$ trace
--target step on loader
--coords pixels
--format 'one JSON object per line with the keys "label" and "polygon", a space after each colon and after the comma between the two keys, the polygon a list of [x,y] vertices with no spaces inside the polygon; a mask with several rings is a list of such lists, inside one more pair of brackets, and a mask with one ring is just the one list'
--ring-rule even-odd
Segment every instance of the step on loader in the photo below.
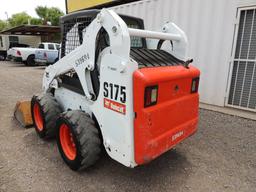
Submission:
{"label": "step on loader", "polygon": [[66,164],[73,170],[80,170],[92,166],[99,158],[103,148],[111,158],[128,167],[132,168],[149,162],[156,158],[196,132],[198,123],[199,99],[198,88],[200,71],[191,64],[192,60],[186,58],[187,46],[187,38],[184,32],[172,22],[166,22],[160,31],[152,31],[144,30],[143,20],[133,17],[116,14],[113,10],[104,9],[100,10],[81,11],[61,17],[62,33],[61,60],[46,68],[43,77],[43,94],[33,96],[31,103],[32,118],[36,131],[41,138],[56,138],[59,151]]}

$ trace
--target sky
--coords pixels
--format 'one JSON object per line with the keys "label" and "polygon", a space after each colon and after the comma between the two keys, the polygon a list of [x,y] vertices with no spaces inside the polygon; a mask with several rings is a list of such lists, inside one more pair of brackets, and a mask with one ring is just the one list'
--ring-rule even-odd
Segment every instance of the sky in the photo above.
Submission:
{"label": "sky", "polygon": [[1,3],[0,8],[0,19],[5,20],[7,19],[7,14],[9,18],[10,18],[12,14],[25,11],[28,14],[34,17],[36,17],[37,16],[34,10],[38,6],[56,7],[60,8],[65,14],[65,0],[0,0]]}

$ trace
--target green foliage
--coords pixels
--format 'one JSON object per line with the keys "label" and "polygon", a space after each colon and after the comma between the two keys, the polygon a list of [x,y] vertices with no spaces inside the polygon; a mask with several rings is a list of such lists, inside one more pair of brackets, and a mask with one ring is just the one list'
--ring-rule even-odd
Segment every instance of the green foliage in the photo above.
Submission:
{"label": "green foliage", "polygon": [[49,21],[48,12],[48,8],[45,6],[46,7],[42,6],[37,6],[35,10],[40,19],[42,20],[43,24],[47,24],[48,19]]}
{"label": "green foliage", "polygon": [[53,7],[51,8],[49,8],[49,18],[52,25],[59,25],[59,21],[60,17],[64,15],[64,14],[60,9]]}
{"label": "green foliage", "polygon": [[9,18],[7,22],[2,20],[0,20],[0,31],[4,29],[21,25],[28,24],[30,23],[32,25],[46,25],[49,23],[52,25],[59,25],[59,18],[65,14],[58,8],[54,7],[47,8],[49,7],[43,6],[38,6],[35,10],[39,18],[36,18],[32,17],[25,12],[22,12],[14,14]]}
{"label": "green foliage", "polygon": [[7,28],[7,25],[6,21],[0,20],[0,31],[1,31]]}
{"label": "green foliage", "polygon": [[49,21],[51,24],[52,25],[59,25],[59,18],[63,15],[65,14],[58,8],[54,7],[48,8],[45,6],[38,6],[35,10],[37,14],[41,19],[44,25],[46,25]]}
{"label": "green foliage", "polygon": [[24,12],[20,12],[22,13],[17,13],[12,15],[12,16],[9,20],[10,26],[12,27],[21,25],[25,24],[29,24],[28,23],[31,18],[31,16],[30,16],[26,13]]}
{"label": "green foliage", "polygon": [[41,19],[37,18],[31,18],[30,23],[32,25],[42,25],[43,23]]}

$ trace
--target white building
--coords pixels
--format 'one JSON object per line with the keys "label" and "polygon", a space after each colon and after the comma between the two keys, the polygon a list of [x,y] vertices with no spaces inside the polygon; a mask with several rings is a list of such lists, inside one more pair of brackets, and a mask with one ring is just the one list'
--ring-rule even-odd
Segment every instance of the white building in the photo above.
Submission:
{"label": "white building", "polygon": [[189,56],[194,59],[194,64],[201,69],[200,90],[201,102],[204,103],[219,106],[233,107],[246,110],[256,112],[256,0],[143,0],[114,7],[113,8],[116,12],[143,18],[145,23],[145,28],[153,30],[159,29],[167,21],[171,21],[175,23],[185,31],[189,40]]}

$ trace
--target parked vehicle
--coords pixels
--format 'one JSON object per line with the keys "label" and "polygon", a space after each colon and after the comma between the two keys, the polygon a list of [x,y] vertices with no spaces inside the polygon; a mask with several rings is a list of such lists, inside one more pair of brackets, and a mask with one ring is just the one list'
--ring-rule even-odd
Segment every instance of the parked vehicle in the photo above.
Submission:
{"label": "parked vehicle", "polygon": [[35,53],[35,62],[40,64],[44,64],[48,65],[53,64],[59,60],[59,55],[60,45],[58,44],[48,44],[48,49],[43,50],[39,49],[41,50],[36,50]]}
{"label": "parked vehicle", "polygon": [[37,36],[25,35],[7,35],[1,34],[0,37],[0,58],[4,61],[7,57],[10,58],[11,54],[13,51],[14,50],[7,51],[11,48],[18,47],[31,47],[35,46],[39,43],[41,42],[41,37]]}
{"label": "parked vehicle", "polygon": [[57,47],[59,47],[59,44],[55,43],[50,43],[44,42],[46,43],[40,43],[38,46],[38,48],[14,48],[13,55],[14,60],[18,61],[22,61],[25,65],[29,66],[33,66],[36,65],[35,60],[35,54],[37,50],[52,50],[53,47],[53,50],[57,50]]}
{"label": "parked vehicle", "polygon": [[161,32],[144,30],[143,20],[136,18],[117,14],[111,10],[103,9],[102,11],[88,10],[74,13],[62,17],[62,39],[61,59],[45,69],[42,83],[43,93],[32,97],[31,104],[32,117],[36,132],[42,138],[56,137],[59,152],[66,164],[73,170],[83,169],[93,165],[99,159],[103,144],[110,157],[128,167],[133,167],[147,163],[169,150],[196,132],[199,116],[199,97],[198,90],[200,71],[195,67],[191,65],[192,60],[187,58],[186,54],[187,46],[187,38],[184,32],[174,23],[169,22],[164,25]]}
{"label": "parked vehicle", "polygon": [[12,60],[13,59],[14,51],[15,53],[15,48],[22,48],[22,47],[26,48],[31,47],[29,45],[25,44],[14,43],[10,43],[10,47],[7,51],[7,59]]}

